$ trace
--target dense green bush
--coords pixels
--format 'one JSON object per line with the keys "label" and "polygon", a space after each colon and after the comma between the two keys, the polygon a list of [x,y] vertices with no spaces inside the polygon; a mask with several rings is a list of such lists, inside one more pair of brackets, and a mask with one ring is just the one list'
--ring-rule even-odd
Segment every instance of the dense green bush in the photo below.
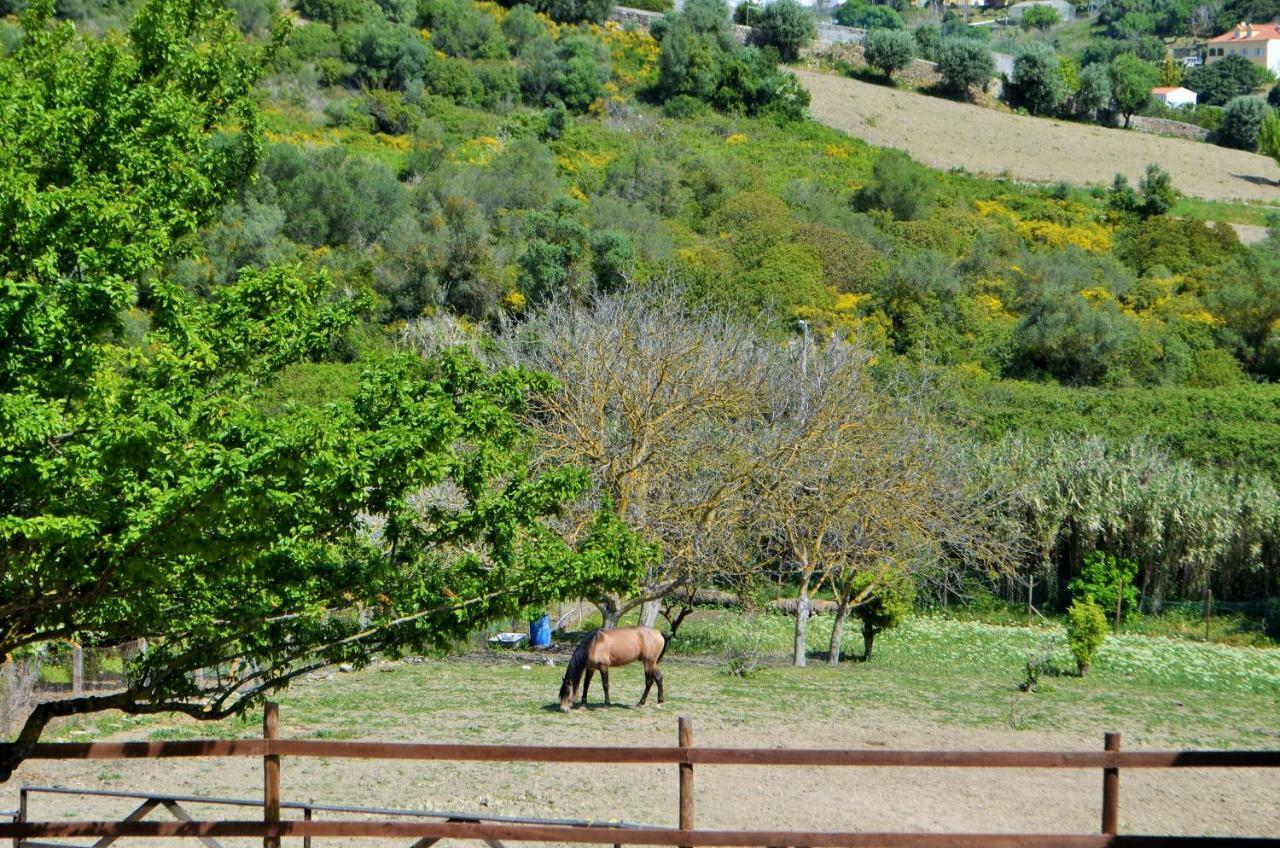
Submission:
{"label": "dense green bush", "polygon": [[1264,120],[1270,112],[1270,108],[1262,97],[1252,95],[1236,97],[1227,102],[1216,136],[1219,142],[1227,146],[1251,151],[1256,150],[1260,131]]}
{"label": "dense green bush", "polygon": [[1015,55],[1012,74],[1006,89],[1006,95],[1014,107],[1024,108],[1033,115],[1055,115],[1066,99],[1068,93],[1061,66],[1057,56],[1050,47],[1042,42],[1031,42],[1021,47]]}
{"label": "dense green bush", "polygon": [[990,51],[982,43],[966,38],[951,37],[943,41],[937,53],[938,70],[946,87],[967,100],[973,87],[977,87],[985,91],[990,81],[996,75],[996,67]]}
{"label": "dense green bush", "polygon": [[1020,21],[1020,26],[1024,31],[1028,31],[1032,28],[1045,31],[1060,23],[1062,19],[1057,9],[1051,6],[1037,5],[1025,10]]}
{"label": "dense green bush", "polygon": [[888,574],[879,574],[868,571],[859,574],[853,581],[853,595],[857,596],[870,587],[875,587],[863,603],[853,608],[853,613],[861,620],[864,642],[863,661],[871,661],[873,654],[874,639],[878,634],[897,626],[912,611],[915,600],[915,587],[909,575],[904,572]]}
{"label": "dense green bush", "polygon": [[362,21],[366,16],[370,5],[360,0],[295,0],[294,7],[301,15],[311,20],[323,22],[335,27],[341,24]]}
{"label": "dense green bush", "polygon": [[887,29],[900,30],[905,29],[905,23],[899,13],[889,6],[868,4],[860,0],[848,0],[835,9],[833,15],[835,22],[841,25],[865,29]]}
{"label": "dense green bush", "polygon": [[[612,0],[533,0],[529,3],[535,11],[544,13],[557,22],[562,23],[575,23],[586,22],[603,23],[607,18],[614,4]],[[514,0],[503,0],[503,5],[516,6]]]}
{"label": "dense green bush", "polygon": [[867,63],[878,70],[887,78],[891,78],[894,73],[908,66],[913,59],[915,43],[913,37],[904,30],[886,29],[873,29],[868,32],[863,46],[864,54]]}
{"label": "dense green bush", "polygon": [[1085,66],[1079,74],[1078,85],[1071,97],[1071,110],[1078,117],[1084,119],[1093,119],[1100,110],[1108,109],[1112,98],[1112,82],[1109,69],[1105,64],[1099,63]]}
{"label": "dense green bush", "polygon": [[1184,77],[1183,85],[1197,92],[1199,104],[1223,106],[1234,97],[1251,94],[1267,81],[1267,73],[1262,67],[1251,62],[1243,56],[1229,55],[1209,64],[1189,70]]}
{"label": "dense green bush", "polygon": [[492,16],[482,11],[470,0],[421,0],[418,6],[418,25],[431,30],[430,41],[431,47],[450,56],[474,59],[495,59],[508,57],[508,47],[502,32]]}
{"label": "dense green bush", "polygon": [[1087,673],[1098,650],[1106,640],[1109,630],[1103,610],[1091,597],[1086,596],[1073,602],[1068,609],[1067,631],[1070,650],[1077,665],[1078,673],[1083,676]]}
{"label": "dense green bush", "polygon": [[1140,592],[1137,585],[1138,565],[1134,560],[1117,556],[1097,549],[1085,556],[1083,567],[1077,577],[1070,581],[1068,587],[1073,597],[1079,599],[1092,598],[1107,615],[1113,614],[1119,607],[1121,617],[1125,618],[1137,613]]}
{"label": "dense green bush", "polygon": [[812,14],[795,0],[774,0],[761,10],[755,23],[759,40],[764,45],[774,47],[784,61],[791,61],[797,58],[799,53],[816,35],[816,28]]}
{"label": "dense green bush", "polygon": [[779,71],[772,52],[738,45],[730,33],[728,9],[723,0],[690,0],[682,12],[665,16],[654,23],[653,33],[660,43],[658,78],[654,93],[663,101],[682,96],[697,98],[721,110],[769,116],[782,121],[794,121],[803,117],[809,101],[808,95],[793,74]]}
{"label": "dense green bush", "polygon": [[864,211],[877,209],[888,211],[896,220],[914,220],[932,205],[936,192],[936,184],[930,171],[914,162],[906,153],[888,148],[874,162],[870,182],[856,193],[854,200],[855,206]]}

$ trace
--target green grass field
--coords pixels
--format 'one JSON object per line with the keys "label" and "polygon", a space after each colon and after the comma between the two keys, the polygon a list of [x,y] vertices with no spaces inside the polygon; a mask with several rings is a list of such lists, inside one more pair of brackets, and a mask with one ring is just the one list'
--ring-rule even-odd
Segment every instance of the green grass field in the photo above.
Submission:
{"label": "green grass field", "polygon": [[[792,619],[770,613],[747,618],[736,612],[706,612],[687,622],[666,661],[669,706],[719,725],[742,721],[768,724],[794,712],[798,721],[830,722],[861,714],[886,715],[889,722],[1002,730],[1053,731],[1091,735],[1104,729],[1120,729],[1137,744],[1195,747],[1275,747],[1280,744],[1280,649],[1239,647],[1136,635],[1109,638],[1087,677],[1072,675],[1063,639],[1055,659],[1062,672],[1042,679],[1039,692],[1019,692],[1027,656],[1062,635],[1059,627],[1011,627],[925,616],[912,618],[878,638],[872,662],[858,662],[862,640],[852,622],[844,646],[848,660],[835,668],[824,662],[831,617],[816,617],[810,626],[810,667],[799,669],[787,666]],[[499,729],[517,732],[534,718],[551,716],[566,653],[557,653],[554,668],[525,654],[475,648],[455,657],[397,663],[305,682],[280,695],[290,735],[326,738],[400,738],[407,723],[459,741],[493,741],[494,724],[470,720],[486,705],[501,704]],[[69,738],[120,732],[156,739],[254,735],[260,725],[257,715],[210,725],[174,718],[134,719],[108,714],[92,721],[66,722],[56,727],[55,736]],[[641,679],[634,668],[616,672],[613,694],[620,703],[634,703]],[[729,657],[753,649],[762,659],[758,671],[743,678],[729,673]]]}

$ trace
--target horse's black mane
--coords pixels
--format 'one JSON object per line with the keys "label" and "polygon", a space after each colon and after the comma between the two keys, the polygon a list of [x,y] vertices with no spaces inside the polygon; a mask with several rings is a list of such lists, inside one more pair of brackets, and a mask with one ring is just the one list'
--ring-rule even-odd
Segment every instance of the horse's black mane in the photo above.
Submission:
{"label": "horse's black mane", "polygon": [[571,656],[563,679],[560,695],[561,700],[566,699],[577,685],[584,673],[587,661],[588,648],[601,630],[597,629],[593,631],[580,643]]}

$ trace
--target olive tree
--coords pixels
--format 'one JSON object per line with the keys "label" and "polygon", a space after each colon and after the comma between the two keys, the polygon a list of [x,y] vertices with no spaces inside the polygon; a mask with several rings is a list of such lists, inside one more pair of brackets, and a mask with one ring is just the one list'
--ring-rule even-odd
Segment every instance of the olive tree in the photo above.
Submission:
{"label": "olive tree", "polygon": [[996,67],[990,50],[982,43],[970,38],[951,37],[943,41],[937,56],[938,70],[948,88],[969,101],[972,87],[978,87],[985,91],[990,81],[996,75]]}
{"label": "olive tree", "polygon": [[775,47],[784,61],[791,61],[797,58],[799,53],[816,35],[816,28],[812,14],[795,0],[775,0],[760,11],[756,24],[759,40],[763,44]]}
{"label": "olive tree", "polygon": [[877,69],[887,78],[892,78],[894,73],[908,66],[914,57],[914,40],[910,33],[904,30],[890,29],[872,29],[867,34],[863,46],[865,58],[868,64]]}

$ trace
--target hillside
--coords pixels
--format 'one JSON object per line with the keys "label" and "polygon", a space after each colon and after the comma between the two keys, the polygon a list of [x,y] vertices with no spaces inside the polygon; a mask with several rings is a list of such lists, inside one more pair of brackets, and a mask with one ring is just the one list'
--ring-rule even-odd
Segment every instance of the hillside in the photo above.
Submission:
{"label": "hillside", "polygon": [[797,68],[796,73],[811,96],[811,112],[818,120],[876,146],[899,148],[928,165],[941,169],[962,168],[972,172],[1049,183],[1061,181],[1079,185],[1108,183],[1117,171],[1135,181],[1152,161],[1170,173],[1176,186],[1187,195],[1221,201],[1240,200],[1265,203],[1280,200],[1280,170],[1272,160],[1257,154],[1205,144],[1092,125],[1006,113],[824,73]]}

